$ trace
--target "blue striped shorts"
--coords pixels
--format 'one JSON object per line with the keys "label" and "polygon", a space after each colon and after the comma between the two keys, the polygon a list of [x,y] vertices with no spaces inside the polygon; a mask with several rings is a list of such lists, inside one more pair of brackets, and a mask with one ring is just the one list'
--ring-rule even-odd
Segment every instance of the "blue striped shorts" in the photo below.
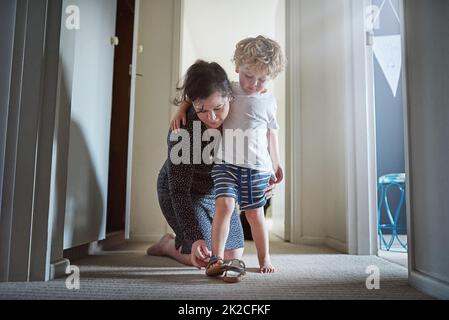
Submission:
{"label": "blue striped shorts", "polygon": [[214,182],[215,192],[215,198],[228,197],[234,198],[239,204],[242,211],[261,208],[267,204],[266,193],[272,174],[267,172],[260,171],[224,163],[225,164],[214,164],[212,171],[212,177]]}

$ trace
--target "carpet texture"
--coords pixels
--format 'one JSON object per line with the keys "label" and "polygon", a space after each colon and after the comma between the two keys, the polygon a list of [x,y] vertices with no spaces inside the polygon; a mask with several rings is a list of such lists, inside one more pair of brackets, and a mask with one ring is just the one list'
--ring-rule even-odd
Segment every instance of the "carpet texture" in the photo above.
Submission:
{"label": "carpet texture", "polygon": [[[257,274],[257,260],[253,243],[249,241],[244,258],[248,268],[248,274],[240,284],[227,284],[218,278],[209,278],[204,275],[204,270],[200,271],[190,267],[183,266],[167,258],[145,256],[146,244],[130,243],[72,263],[80,267],[80,290],[67,290],[64,278],[46,283],[0,283],[0,299],[90,299],[101,300],[105,299],[120,300],[134,299],[185,300],[239,300],[344,299],[348,300],[369,299],[430,299],[407,284],[407,269],[401,266],[377,257],[344,255],[327,248],[294,245],[280,242],[271,243],[272,260],[277,269],[277,273],[270,275]],[[380,273],[380,290],[368,290],[365,283],[368,276],[366,269],[370,266],[378,266]]]}

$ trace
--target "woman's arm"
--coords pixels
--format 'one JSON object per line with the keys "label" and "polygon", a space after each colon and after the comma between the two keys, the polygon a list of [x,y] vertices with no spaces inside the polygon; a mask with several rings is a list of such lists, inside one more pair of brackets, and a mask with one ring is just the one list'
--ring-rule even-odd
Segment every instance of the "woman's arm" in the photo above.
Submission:
{"label": "woman's arm", "polygon": [[194,169],[192,153],[188,158],[188,163],[174,164],[171,158],[173,150],[179,149],[179,144],[187,144],[191,151],[192,149],[193,127],[190,125],[186,128],[189,134],[179,140],[170,138],[168,154],[170,158],[168,160],[168,180],[170,197],[172,201],[173,210],[175,213],[182,231],[184,240],[188,241],[190,245],[199,240],[204,239],[195,210],[192,199],[191,190],[193,182]]}
{"label": "woman's arm", "polygon": [[193,180],[193,165],[184,165],[186,164],[175,165],[170,162],[168,170],[169,190],[172,201],[173,210],[177,217],[178,221],[183,233],[183,238],[191,244],[199,240],[204,239],[203,235],[197,221],[190,191]]}

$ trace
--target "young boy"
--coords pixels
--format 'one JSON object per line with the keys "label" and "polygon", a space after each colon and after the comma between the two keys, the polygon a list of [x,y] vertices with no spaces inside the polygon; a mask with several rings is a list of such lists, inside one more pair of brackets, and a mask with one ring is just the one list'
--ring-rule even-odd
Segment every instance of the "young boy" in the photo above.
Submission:
{"label": "young boy", "polygon": [[[234,98],[228,118],[224,121],[222,138],[216,157],[215,165],[212,170],[216,195],[216,209],[212,227],[212,256],[206,272],[209,275],[223,274],[223,260],[225,243],[228,237],[231,217],[237,202],[245,213],[250,226],[253,238],[256,246],[261,273],[271,273],[275,271],[270,261],[268,231],[264,215],[264,207],[267,201],[266,191],[272,179],[279,184],[283,179],[283,171],[280,164],[277,133],[278,125],[276,118],[276,100],[266,89],[268,82],[275,79],[283,70],[285,62],[280,46],[273,40],[261,36],[243,40],[237,44],[234,60],[239,78],[239,83],[232,84]],[[173,130],[179,128],[179,121],[185,118],[185,113],[190,106],[186,103],[179,110],[172,123]],[[196,106],[194,101],[194,107],[201,110],[201,106]],[[236,138],[238,142],[236,147]]]}

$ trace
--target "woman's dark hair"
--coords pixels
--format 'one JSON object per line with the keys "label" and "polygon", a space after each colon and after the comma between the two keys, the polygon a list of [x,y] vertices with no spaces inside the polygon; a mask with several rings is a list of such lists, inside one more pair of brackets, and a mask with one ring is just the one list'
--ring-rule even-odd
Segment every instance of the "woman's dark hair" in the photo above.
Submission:
{"label": "woman's dark hair", "polygon": [[177,87],[178,97],[174,100],[174,104],[179,106],[184,101],[189,101],[193,102],[198,99],[205,99],[217,92],[221,92],[223,97],[228,97],[232,96],[232,91],[231,84],[225,71],[219,64],[214,62],[210,63],[201,60],[199,60],[189,68],[184,79],[183,87]]}

